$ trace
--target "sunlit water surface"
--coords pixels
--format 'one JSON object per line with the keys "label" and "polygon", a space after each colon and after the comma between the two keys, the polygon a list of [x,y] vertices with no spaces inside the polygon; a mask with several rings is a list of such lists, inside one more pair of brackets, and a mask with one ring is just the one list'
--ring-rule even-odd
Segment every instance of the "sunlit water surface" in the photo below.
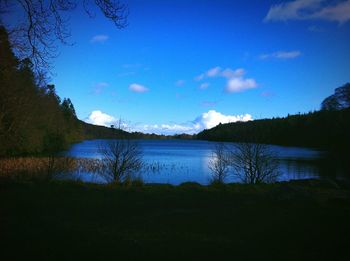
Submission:
{"label": "sunlit water surface", "polygon": [[[185,182],[197,182],[203,184],[208,184],[211,176],[211,172],[208,166],[212,155],[212,151],[216,143],[214,142],[194,140],[137,140],[142,152],[144,162],[153,168],[141,172],[142,180],[147,183],[167,183],[175,185]],[[335,178],[341,177],[341,172],[327,160],[325,152],[307,148],[293,147],[288,147],[269,145],[270,149],[278,155],[279,163],[279,170],[281,174],[279,178],[280,181],[284,180],[314,178],[326,177]],[[81,158],[102,158],[98,149],[109,141],[105,140],[88,140],[73,145],[68,151],[62,153],[63,155]],[[73,178],[77,178],[85,181],[103,183],[104,179],[91,173],[81,173],[73,174]],[[239,182],[239,180],[232,175],[227,178],[226,182]],[[234,143],[224,143],[228,146],[232,146]]]}

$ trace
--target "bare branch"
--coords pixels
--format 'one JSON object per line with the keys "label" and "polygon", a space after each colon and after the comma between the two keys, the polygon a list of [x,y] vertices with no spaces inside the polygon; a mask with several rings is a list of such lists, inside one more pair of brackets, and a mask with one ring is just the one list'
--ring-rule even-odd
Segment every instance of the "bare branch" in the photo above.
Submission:
{"label": "bare branch", "polygon": [[231,164],[234,170],[234,175],[239,178],[243,182],[252,184],[270,182],[276,181],[276,180],[280,174],[279,170],[279,166],[278,162],[277,157],[274,152],[270,150],[268,146],[264,144],[252,143],[237,143],[232,151],[230,156]]}
{"label": "bare branch", "polygon": [[228,152],[226,146],[222,143],[217,143],[214,148],[212,152],[212,157],[209,162],[208,166],[212,173],[212,178],[211,182],[214,183],[224,183],[224,182],[228,175],[230,164]]}
{"label": "bare branch", "polygon": [[140,170],[143,164],[142,155],[137,142],[126,139],[127,140],[109,140],[107,143],[100,146],[99,151],[102,156],[103,167],[104,171],[100,174],[108,181],[117,183],[126,182],[131,180],[134,173]]}
{"label": "bare branch", "polygon": [[108,0],[95,0],[95,4],[98,6],[105,17],[113,21],[116,27],[120,29],[125,28],[127,25],[128,9],[126,5],[122,4],[118,1]]}
{"label": "bare branch", "polygon": [[[35,72],[42,71],[49,71],[51,66],[51,60],[58,56],[58,42],[64,44],[69,44],[68,40],[71,35],[69,28],[69,12],[74,10],[81,1],[85,11],[89,17],[94,17],[93,12],[89,9],[89,0],[15,0],[11,1],[5,0],[0,0],[0,25],[5,27],[9,34],[12,46],[20,59],[29,58],[33,61]],[[119,30],[127,26],[128,6],[117,1],[107,0],[95,0],[94,3],[106,18],[112,21]],[[10,15],[11,11],[15,14],[19,10],[23,13],[23,21],[19,21],[15,24],[6,24],[4,17]]]}

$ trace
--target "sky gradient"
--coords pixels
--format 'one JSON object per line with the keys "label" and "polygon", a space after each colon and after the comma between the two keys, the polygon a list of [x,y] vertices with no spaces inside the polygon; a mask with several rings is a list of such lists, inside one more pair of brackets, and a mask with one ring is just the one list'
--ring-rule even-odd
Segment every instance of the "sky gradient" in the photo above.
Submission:
{"label": "sky gradient", "polygon": [[129,6],[128,26],[120,31],[96,11],[96,19],[90,19],[79,8],[73,12],[70,22],[73,46],[60,46],[60,56],[54,60],[53,81],[60,97],[69,97],[74,104],[79,118],[91,123],[108,126],[121,119],[127,130],[168,134],[179,133],[195,133],[205,128],[210,128],[219,123],[277,117],[318,110],[323,99],[333,93],[334,89],[350,81],[350,1],[299,0],[295,1],[211,1],[129,0],[125,1]]}

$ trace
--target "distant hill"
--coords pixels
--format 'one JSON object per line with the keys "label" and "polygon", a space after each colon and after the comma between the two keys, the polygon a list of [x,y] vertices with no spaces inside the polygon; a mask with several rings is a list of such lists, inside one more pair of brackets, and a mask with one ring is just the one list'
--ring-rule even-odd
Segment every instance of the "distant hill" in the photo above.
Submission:
{"label": "distant hill", "polygon": [[90,139],[109,138],[113,138],[117,137],[119,138],[126,137],[130,134],[128,132],[118,129],[114,129],[102,126],[95,125],[87,123],[83,121],[79,120],[79,123],[81,127],[83,136],[86,139]]}
{"label": "distant hill", "polygon": [[152,133],[152,134],[145,133],[139,132],[128,132],[121,129],[112,128],[90,124],[79,120],[80,125],[83,133],[83,137],[86,139],[111,139],[115,138],[119,139],[121,138],[136,139],[192,139],[194,136],[186,134],[166,135],[160,135]]}
{"label": "distant hill", "polygon": [[350,83],[347,83],[335,89],[334,93],[323,100],[321,104],[321,110],[304,114],[291,115],[281,118],[264,119],[247,122],[240,122],[224,124],[220,124],[212,129],[205,130],[197,134],[197,139],[216,141],[223,141],[242,142],[242,141],[291,146],[300,146],[320,148],[338,152],[347,152],[350,146]]}
{"label": "distant hill", "polygon": [[197,134],[197,139],[213,141],[227,141],[238,142],[242,141],[257,142],[290,146],[301,146],[321,148],[338,151],[345,151],[349,149],[350,145],[350,108],[340,110],[324,110],[305,114],[289,115],[283,118],[279,118],[256,120],[248,122],[240,122],[224,124],[220,124],[212,129],[205,130]]}

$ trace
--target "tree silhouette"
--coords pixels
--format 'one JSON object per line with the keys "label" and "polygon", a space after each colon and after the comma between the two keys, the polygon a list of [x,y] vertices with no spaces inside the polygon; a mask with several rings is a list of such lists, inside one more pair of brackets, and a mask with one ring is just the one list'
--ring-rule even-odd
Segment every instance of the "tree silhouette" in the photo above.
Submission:
{"label": "tree silhouette", "polygon": [[[29,58],[33,62],[35,71],[41,76],[44,70],[49,67],[51,59],[57,56],[57,41],[67,45],[70,32],[68,24],[69,20],[69,12],[74,10],[80,3],[88,16],[92,18],[96,15],[92,10],[92,5],[97,6],[100,11],[107,19],[111,20],[118,29],[124,28],[127,24],[127,20],[128,10],[127,5],[123,4],[118,1],[108,0],[15,0],[11,1],[7,0],[0,0],[0,25],[5,27],[9,33],[12,45],[16,53],[20,59]],[[23,20],[22,22],[17,19],[5,19],[10,15],[14,14],[18,11]],[[6,22],[6,20],[11,20],[11,22]],[[14,20],[18,22],[13,23]]]}
{"label": "tree silhouette", "polygon": [[339,110],[343,109],[348,108],[350,107],[350,83],[347,83],[342,86],[337,88],[336,87],[334,94],[328,97],[322,102],[321,107],[322,110]]}
{"label": "tree silhouette", "polygon": [[8,35],[5,28],[0,26],[0,156],[42,153],[52,155],[59,150],[63,149],[68,144],[82,138],[81,125],[76,118],[74,107],[70,99],[64,99],[62,103],[60,98],[56,93],[54,85],[48,85],[43,87],[38,85],[36,75],[33,71],[33,65],[29,57],[20,61],[16,57],[11,49],[8,39]]}
{"label": "tree silhouette", "polygon": [[234,170],[234,175],[239,178],[242,182],[251,184],[268,183],[276,181],[276,180],[280,174],[278,160],[275,154],[267,145],[263,144],[255,143],[242,142],[235,144],[234,149],[231,153],[230,160]]}
{"label": "tree silhouette", "polygon": [[109,182],[117,183],[128,182],[132,180],[134,174],[141,169],[143,164],[142,157],[142,153],[138,144],[136,141],[128,139],[113,139],[106,142],[106,143],[100,146],[99,151],[102,156],[102,161],[104,168],[104,172],[100,174]]}
{"label": "tree silhouette", "polygon": [[222,143],[217,143],[212,151],[212,156],[209,162],[208,166],[212,173],[211,183],[224,183],[229,174],[230,163],[230,159],[227,147]]}
{"label": "tree silhouette", "polygon": [[64,98],[64,99],[61,105],[62,108],[65,116],[68,119],[75,119],[77,118],[75,109],[73,104],[69,98]]}

